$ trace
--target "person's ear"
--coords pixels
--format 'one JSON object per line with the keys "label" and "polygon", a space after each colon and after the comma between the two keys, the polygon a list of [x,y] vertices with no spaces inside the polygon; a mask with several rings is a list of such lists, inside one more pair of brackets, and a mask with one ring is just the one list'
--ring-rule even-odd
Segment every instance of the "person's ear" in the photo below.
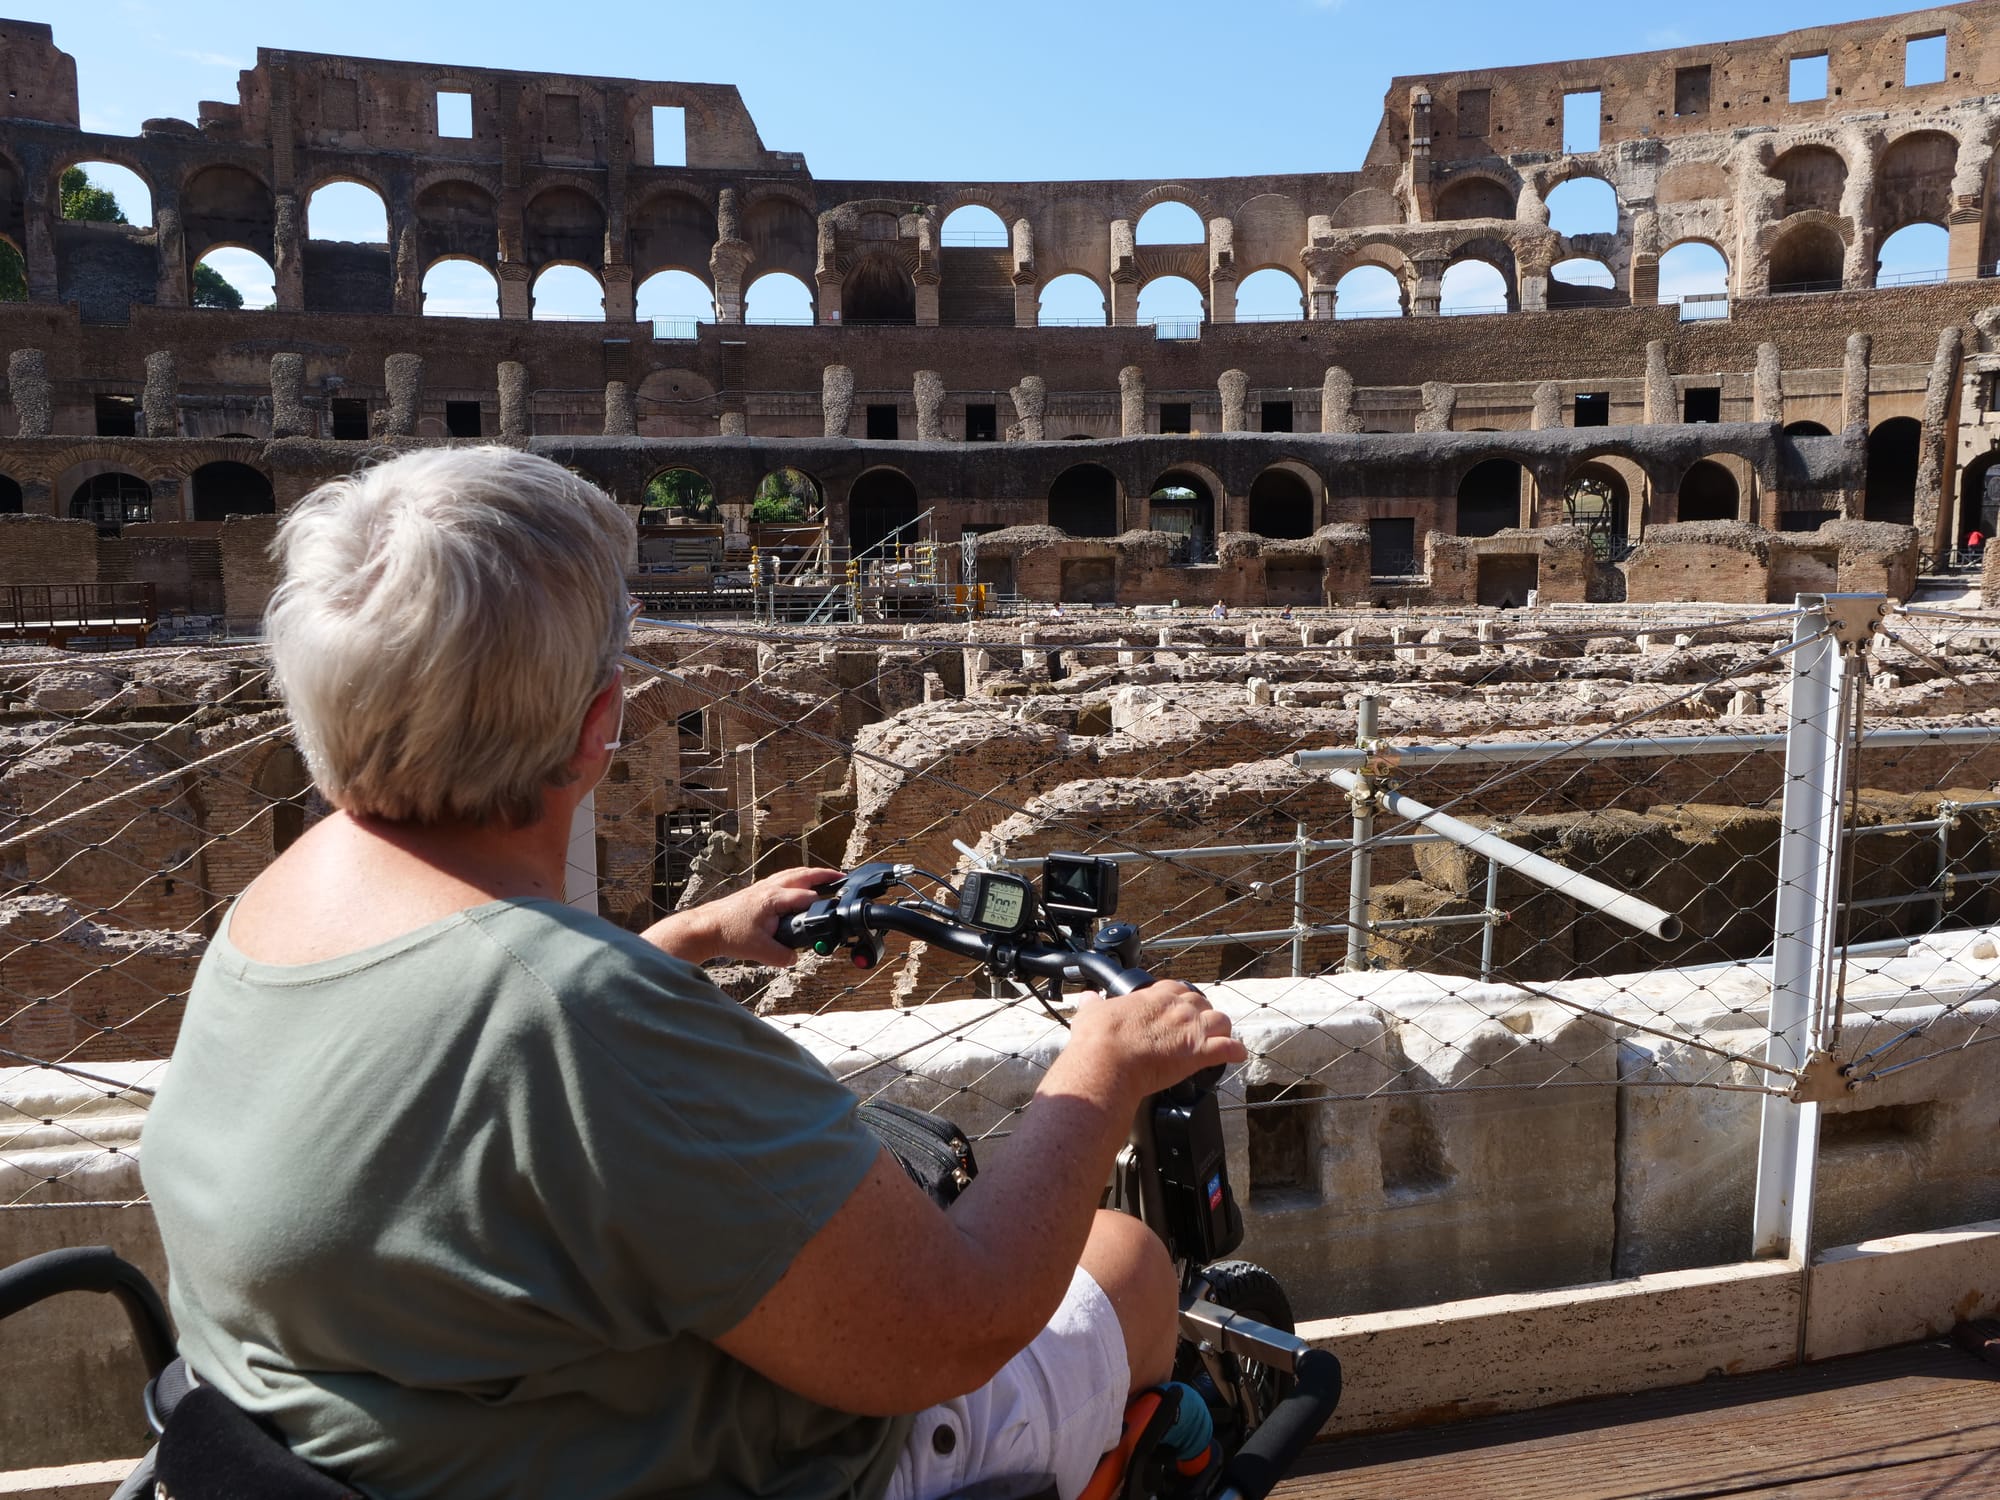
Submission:
{"label": "person's ear", "polygon": [[573,756],[574,763],[585,764],[605,759],[620,746],[623,712],[623,668],[615,672],[609,684],[593,697],[586,711]]}

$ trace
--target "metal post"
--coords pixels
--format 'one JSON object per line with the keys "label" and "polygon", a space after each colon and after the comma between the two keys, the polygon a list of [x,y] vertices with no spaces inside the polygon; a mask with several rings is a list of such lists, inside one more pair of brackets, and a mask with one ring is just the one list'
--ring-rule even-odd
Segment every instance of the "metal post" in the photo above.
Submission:
{"label": "metal post", "polygon": [[[1857,631],[1856,596],[1800,596],[1791,663],[1791,688],[1777,881],[1767,1062],[1797,1072],[1824,1044],[1835,1002],[1832,980],[1843,839],[1841,823],[1850,710],[1860,660],[1851,650],[1881,616],[1877,599],[1868,624]],[[1820,1110],[1818,1102],[1768,1094],[1763,1100],[1753,1211],[1752,1256],[1784,1258],[1802,1266],[1809,1261]]]}
{"label": "metal post", "polygon": [[1498,899],[1500,866],[1498,861],[1488,858],[1480,976],[1482,982],[1490,982],[1493,973],[1497,925],[1499,920]]}
{"label": "metal post", "polygon": [[1294,934],[1291,945],[1292,977],[1297,978],[1304,976],[1305,937],[1307,929],[1305,905],[1305,881],[1310,843],[1305,822],[1295,824],[1294,857],[1295,861],[1294,878],[1293,923]]}
{"label": "metal post", "polygon": [[[1365,767],[1349,795],[1353,821],[1353,846],[1350,862],[1350,885],[1345,970],[1353,973],[1368,968],[1369,928],[1372,887],[1372,839],[1374,835],[1375,798],[1372,781]],[[1377,736],[1377,699],[1371,694],[1363,694],[1357,705],[1356,743],[1365,753]]]}

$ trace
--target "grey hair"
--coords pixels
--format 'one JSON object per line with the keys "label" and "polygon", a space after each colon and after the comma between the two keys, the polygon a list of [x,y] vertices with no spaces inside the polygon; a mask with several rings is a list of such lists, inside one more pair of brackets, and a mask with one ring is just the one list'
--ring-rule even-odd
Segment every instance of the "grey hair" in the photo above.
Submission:
{"label": "grey hair", "polygon": [[330,802],[348,812],[398,821],[526,824],[540,815],[545,787],[564,783],[587,705],[608,683],[629,631],[625,571],[635,535],[632,521],[606,493],[551,461],[516,449],[488,447],[416,451],[317,488],[284,517],[272,549],[282,575],[264,619],[276,679],[316,785]]}

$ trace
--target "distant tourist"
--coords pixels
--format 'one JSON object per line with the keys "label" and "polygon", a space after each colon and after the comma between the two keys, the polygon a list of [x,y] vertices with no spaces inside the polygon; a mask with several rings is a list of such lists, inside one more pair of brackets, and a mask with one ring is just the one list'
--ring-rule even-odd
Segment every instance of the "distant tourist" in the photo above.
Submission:
{"label": "distant tourist", "polygon": [[1216,620],[1224,620],[1228,618],[1228,611],[1225,603],[1218,598],[1210,612],[1211,617]]}

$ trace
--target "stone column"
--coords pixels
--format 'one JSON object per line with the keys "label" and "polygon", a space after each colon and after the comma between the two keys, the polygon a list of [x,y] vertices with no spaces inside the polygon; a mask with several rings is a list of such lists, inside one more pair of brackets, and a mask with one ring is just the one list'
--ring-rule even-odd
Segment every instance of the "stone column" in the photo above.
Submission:
{"label": "stone column", "polygon": [[271,430],[274,439],[308,436],[313,432],[313,424],[303,398],[304,358],[300,353],[276,353],[270,359],[270,375],[272,406]]}
{"label": "stone column", "polygon": [[1981,273],[1983,211],[1992,152],[1991,144],[1983,140],[1977,144],[1961,145],[1952,187],[1952,205],[1948,219],[1948,279],[1976,279]]}
{"label": "stone column", "polygon": [[179,435],[178,393],[175,357],[171,351],[158,351],[148,355],[145,364],[146,376],[142,400],[142,435],[149,438],[171,438]]}
{"label": "stone column", "polygon": [[1853,332],[1847,339],[1844,357],[1841,420],[1843,431],[1857,432],[1865,438],[1869,427],[1872,335],[1865,332]]}
{"label": "stone column", "polygon": [[281,191],[274,199],[273,258],[276,306],[278,311],[297,311],[305,308],[303,215],[297,195]]}
{"label": "stone column", "polygon": [[1447,382],[1431,381],[1423,383],[1420,390],[1422,404],[1415,423],[1416,432],[1449,432],[1455,412],[1456,398],[1455,386]]}
{"label": "stone column", "polygon": [[1885,142],[1880,131],[1846,133],[1837,144],[1849,167],[1839,211],[1856,229],[1843,258],[1843,282],[1847,289],[1874,288],[1879,238],[1874,221],[1873,204],[1876,167]]}
{"label": "stone column", "polygon": [[1517,297],[1519,310],[1527,312],[1543,312],[1547,310],[1552,263],[1548,254],[1538,247],[1534,253],[1523,255],[1517,258]]}
{"label": "stone column", "polygon": [[398,315],[419,316],[423,313],[422,270],[419,234],[413,210],[400,203],[392,212],[390,232],[393,256],[392,281],[392,307]]}
{"label": "stone column", "polygon": [[1533,393],[1533,408],[1531,418],[1531,430],[1545,430],[1564,427],[1561,410],[1562,389],[1555,381],[1544,381],[1537,384]]}
{"label": "stone column", "polygon": [[1039,308],[1033,232],[1031,222],[1024,217],[1016,220],[1011,227],[1011,256],[1013,263],[1011,277],[1014,290],[1015,327],[1036,327],[1039,322]]}
{"label": "stone column", "polygon": [[830,439],[848,437],[853,412],[855,383],[851,369],[843,364],[831,364],[823,368],[822,388],[823,436]]}
{"label": "stone column", "polygon": [[1046,386],[1042,376],[1030,375],[1013,387],[1010,393],[1017,412],[1019,441],[1037,442],[1046,440]]}
{"label": "stone column", "polygon": [[189,301],[189,277],[186,263],[183,224],[177,198],[168,193],[162,193],[154,205],[154,232],[156,247],[156,305],[164,307],[186,307]]}
{"label": "stone column", "polygon": [[1223,372],[1218,379],[1218,389],[1221,406],[1221,430],[1226,433],[1248,431],[1247,410],[1248,376],[1243,370],[1231,369]]}
{"label": "stone column", "polygon": [[945,385],[936,371],[920,370],[914,373],[913,396],[918,428],[918,441],[934,443],[945,441],[942,413],[945,396]]}
{"label": "stone column", "polygon": [[1781,426],[1784,419],[1784,385],[1780,352],[1776,343],[1764,342],[1758,346],[1753,377],[1753,421]]}
{"label": "stone column", "polygon": [[1322,434],[1348,434],[1357,432],[1361,429],[1355,407],[1355,387],[1351,375],[1343,367],[1333,366],[1326,370],[1322,386],[1321,430]]}
{"label": "stone column", "polygon": [[1632,252],[1628,276],[1629,297],[1633,306],[1658,305],[1658,269],[1660,250],[1657,212],[1649,209],[1634,213],[1632,217]]}
{"label": "stone column", "polygon": [[1138,277],[1134,230],[1132,222],[1120,219],[1111,223],[1110,304],[1108,309],[1112,326],[1137,326]]}
{"label": "stone column", "polygon": [[1238,274],[1233,252],[1233,222],[1224,216],[1209,220],[1207,227],[1209,262],[1207,321],[1218,324],[1227,324],[1236,322],[1236,301]]}
{"label": "stone column", "polygon": [[1677,423],[1682,417],[1676,385],[1667,361],[1667,346],[1665,340],[1653,340],[1647,344],[1645,353],[1644,398],[1643,421],[1648,424]]}
{"label": "stone column", "polygon": [[609,437],[637,437],[636,409],[631,389],[627,383],[614,380],[606,383],[604,395],[603,434]]}
{"label": "stone column", "polygon": [[1144,373],[1137,365],[1123,367],[1119,373],[1121,432],[1123,436],[1143,435],[1147,430],[1147,406]]}
{"label": "stone column", "polygon": [[741,409],[734,408],[721,411],[718,416],[718,435],[725,437],[741,437],[747,435],[747,413]]}
{"label": "stone column", "polygon": [[1441,281],[1449,265],[1445,257],[1436,255],[1424,255],[1415,258],[1416,284],[1412,300],[1411,316],[1439,316],[1441,307]]}
{"label": "stone column", "polygon": [[602,270],[603,304],[606,323],[630,323],[636,321],[635,294],[632,267],[628,264],[605,264]]}
{"label": "stone column", "polygon": [[531,394],[528,368],[517,360],[500,362],[497,370],[500,434],[503,440],[523,441],[530,435],[531,419]]}
{"label": "stone column", "polygon": [[21,348],[11,352],[8,358],[8,375],[10,398],[18,422],[17,435],[24,438],[49,436],[52,432],[53,416],[52,388],[48,379],[44,351],[34,348]]}
{"label": "stone column", "polygon": [[928,215],[918,216],[916,226],[917,264],[912,273],[912,280],[915,297],[915,316],[917,327],[938,327],[941,272],[933,236],[933,227]]}
{"label": "stone column", "polygon": [[1952,323],[1941,331],[1927,382],[1914,503],[1914,519],[1919,549],[1938,556],[1948,549],[1952,540],[1950,498],[1953,442],[1958,426],[1959,371],[1963,344],[1961,326]]}
{"label": "stone column", "polygon": [[838,264],[837,230],[832,214],[828,212],[820,215],[817,222],[815,280],[817,317],[820,325],[839,324],[842,312],[842,279]]}
{"label": "stone column", "polygon": [[415,437],[423,389],[424,366],[422,358],[409,352],[389,355],[385,362],[385,383],[388,399],[386,408],[381,412],[381,435],[391,437]]}
{"label": "stone column", "polygon": [[508,260],[502,262],[495,268],[499,284],[500,315],[503,320],[526,321],[532,317],[531,281],[533,275],[523,262]]}
{"label": "stone column", "polygon": [[46,193],[36,193],[31,182],[24,210],[25,243],[23,253],[29,301],[53,303],[59,300],[59,285],[55,243],[55,224],[59,217],[59,200]]}

